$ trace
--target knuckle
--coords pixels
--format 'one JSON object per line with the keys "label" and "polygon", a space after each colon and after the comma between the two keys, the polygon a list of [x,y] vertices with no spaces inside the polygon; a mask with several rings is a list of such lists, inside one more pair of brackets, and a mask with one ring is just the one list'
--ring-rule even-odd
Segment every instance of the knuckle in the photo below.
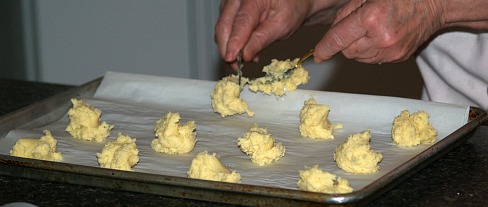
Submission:
{"label": "knuckle", "polygon": [[250,24],[254,21],[252,21],[252,17],[246,13],[240,12],[235,16],[234,23],[236,25],[252,25]]}
{"label": "knuckle", "polygon": [[385,30],[384,32],[380,33],[380,46],[383,47],[393,47],[396,45],[397,45],[401,38],[398,32],[394,30]]}
{"label": "knuckle", "polygon": [[252,40],[250,40],[254,42],[260,47],[264,47],[266,46],[268,42],[268,38],[269,36],[266,32],[262,31],[256,31],[252,36]]}
{"label": "knuckle", "polygon": [[348,49],[346,49],[342,51],[343,56],[349,59],[353,59],[356,58],[356,57],[352,51]]}
{"label": "knuckle", "polygon": [[371,7],[368,11],[363,17],[363,23],[368,27],[377,26],[380,21],[384,20],[384,13],[380,8],[376,7]]}
{"label": "knuckle", "polygon": [[218,22],[215,27],[214,30],[215,37],[217,37],[221,34],[226,33],[227,27],[220,22]]}
{"label": "knuckle", "polygon": [[218,31],[223,31],[226,26],[227,26],[227,22],[222,18],[219,18],[216,23],[215,25],[215,29],[216,33]]}
{"label": "knuckle", "polygon": [[400,38],[400,30],[395,26],[389,26],[391,25],[384,21],[388,21],[384,11],[379,8],[375,7],[370,10],[368,14],[364,18],[363,23],[365,28],[369,28],[368,32],[371,33],[370,36],[375,38],[379,47],[389,47],[396,44]]}
{"label": "knuckle", "polygon": [[332,33],[330,37],[332,41],[332,48],[336,50],[341,50],[339,49],[346,48],[348,46],[342,36],[337,33]]}

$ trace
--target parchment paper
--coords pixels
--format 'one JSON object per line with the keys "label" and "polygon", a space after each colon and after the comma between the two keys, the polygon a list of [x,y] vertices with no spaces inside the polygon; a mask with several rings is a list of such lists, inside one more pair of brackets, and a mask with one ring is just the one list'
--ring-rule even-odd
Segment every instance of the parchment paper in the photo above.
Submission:
{"label": "parchment paper", "polygon": [[[239,115],[222,118],[219,114],[213,112],[209,95],[217,82],[112,72],[108,71],[93,98],[83,100],[101,110],[102,114],[101,120],[115,125],[107,141],[115,140],[119,132],[137,139],[136,143],[140,152],[140,160],[132,171],[186,177],[191,161],[199,152],[206,151],[217,154],[225,166],[241,174],[241,183],[291,189],[297,189],[298,171],[316,164],[322,169],[347,179],[355,190],[359,190],[430,146],[426,145],[410,148],[401,148],[393,145],[390,133],[393,119],[403,110],[408,110],[412,113],[421,110],[426,111],[430,116],[430,122],[438,131],[437,142],[462,126],[467,122],[469,107],[393,97],[376,96],[304,90],[289,91],[286,96],[280,98],[251,92],[245,87],[240,95],[249,105],[250,110],[255,112],[253,119],[245,115]],[[64,130],[70,121],[66,115],[55,122],[38,128],[13,130],[4,138],[0,139],[0,154],[7,154],[18,138],[25,137],[37,138],[42,136],[42,130],[49,129],[58,141],[57,150],[63,154],[63,162],[98,167],[96,153],[101,151],[105,143],[88,142],[73,138]],[[368,175],[357,175],[346,173],[338,168],[333,159],[334,149],[346,140],[349,135],[361,132],[371,128],[372,138],[371,144],[373,149],[383,154],[379,172]],[[179,112],[182,118],[181,124],[194,119],[197,125],[197,142],[193,152],[181,155],[171,155],[156,153],[149,144],[155,137],[153,132],[156,121],[170,112]],[[282,142],[286,149],[286,155],[277,162],[264,166],[259,166],[251,162],[249,157],[238,148],[237,139],[250,129],[253,122],[266,129],[278,142]],[[313,96],[319,104],[329,105],[331,109],[329,117],[332,123],[342,123],[345,128],[335,131],[333,140],[315,140],[301,137],[298,130],[299,114],[304,102]]]}

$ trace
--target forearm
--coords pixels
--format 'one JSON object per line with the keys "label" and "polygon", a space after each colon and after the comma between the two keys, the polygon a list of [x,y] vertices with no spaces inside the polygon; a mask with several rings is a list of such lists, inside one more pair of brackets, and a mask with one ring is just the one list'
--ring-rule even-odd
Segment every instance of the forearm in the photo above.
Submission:
{"label": "forearm", "polygon": [[438,5],[440,9],[442,18],[444,23],[443,26],[444,28],[451,27],[466,27],[476,29],[488,29],[488,0],[433,0],[433,3]]}

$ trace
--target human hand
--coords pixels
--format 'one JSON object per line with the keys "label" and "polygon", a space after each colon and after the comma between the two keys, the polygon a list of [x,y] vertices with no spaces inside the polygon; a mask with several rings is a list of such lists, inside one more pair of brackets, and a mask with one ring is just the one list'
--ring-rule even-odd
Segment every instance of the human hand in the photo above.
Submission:
{"label": "human hand", "polygon": [[433,4],[427,0],[403,0],[399,1],[395,0],[352,0],[337,12],[334,22],[329,30],[315,47],[315,53],[314,58],[316,62],[321,62],[331,58],[335,54],[341,52],[345,57],[365,63],[401,62],[406,60],[433,34],[442,27],[443,24],[438,5]]}
{"label": "human hand", "polygon": [[215,40],[219,48],[221,57],[227,62],[232,63],[233,69],[237,68],[235,62],[238,54],[242,49],[243,55],[243,60],[248,62],[252,60],[257,62],[258,58],[257,54],[263,49],[278,40],[285,39],[294,33],[301,25],[330,24],[338,8],[347,2],[346,0],[275,0],[221,0],[220,16],[215,27]]}
{"label": "human hand", "polygon": [[257,62],[257,54],[263,49],[278,40],[286,38],[299,28],[307,16],[307,14],[311,9],[311,1],[281,0],[222,0],[220,8],[220,15],[215,28],[215,40],[219,48],[221,57],[227,62],[234,63],[240,50],[243,52],[243,60],[248,62],[253,60]]}

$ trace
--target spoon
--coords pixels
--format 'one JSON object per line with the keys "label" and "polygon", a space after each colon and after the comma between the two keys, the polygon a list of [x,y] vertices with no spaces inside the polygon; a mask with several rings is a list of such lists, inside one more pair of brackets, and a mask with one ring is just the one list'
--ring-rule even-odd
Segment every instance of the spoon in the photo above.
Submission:
{"label": "spoon", "polygon": [[290,71],[297,68],[300,64],[301,66],[301,63],[310,57],[313,56],[314,52],[313,48],[312,50],[311,50],[301,57],[300,58],[294,66],[286,71],[285,73],[291,73],[288,71]]}

